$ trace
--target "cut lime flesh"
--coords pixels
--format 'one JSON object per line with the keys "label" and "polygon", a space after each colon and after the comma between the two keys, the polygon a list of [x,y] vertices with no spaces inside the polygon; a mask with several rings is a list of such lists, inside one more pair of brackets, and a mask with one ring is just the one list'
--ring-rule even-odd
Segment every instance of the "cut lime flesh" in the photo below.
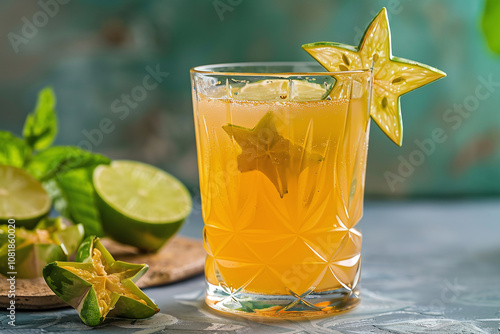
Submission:
{"label": "cut lime flesh", "polygon": [[18,225],[24,226],[31,229],[40,219],[47,215],[51,207],[51,201],[49,196],[40,183],[28,173],[22,169],[10,166],[0,165],[0,222],[6,223],[9,219],[14,219]]}
{"label": "cut lime flesh", "polygon": [[271,79],[250,83],[248,83],[242,87],[232,89],[232,98],[237,100],[258,101],[295,101],[300,102],[321,100],[327,97],[328,93],[333,85],[334,80],[331,78],[331,84],[323,85],[305,80]]}
{"label": "cut lime flesh", "polygon": [[148,223],[157,223],[174,222],[186,218],[191,210],[191,198],[186,188],[174,177],[158,169],[141,163],[128,161],[113,161],[110,166],[102,165],[97,168],[94,173],[94,183],[100,198],[121,213],[133,219]]}
{"label": "cut lime flesh", "polygon": [[162,247],[165,242],[177,232],[191,211],[192,205],[190,194],[183,184],[172,176],[157,168],[141,163],[130,161],[113,161],[110,166],[102,165],[94,170],[93,178],[103,228],[107,235],[122,243],[132,245],[147,251],[156,251]]}

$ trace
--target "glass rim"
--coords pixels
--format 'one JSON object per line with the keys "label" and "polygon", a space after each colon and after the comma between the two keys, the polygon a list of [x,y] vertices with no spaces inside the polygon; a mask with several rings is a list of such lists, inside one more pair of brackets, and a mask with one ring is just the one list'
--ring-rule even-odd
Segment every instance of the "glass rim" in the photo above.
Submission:
{"label": "glass rim", "polygon": [[299,61],[272,61],[268,62],[249,62],[227,63],[203,65],[194,67],[190,69],[190,73],[219,75],[224,76],[281,76],[279,77],[288,76],[329,76],[341,74],[359,74],[372,72],[372,68],[366,69],[342,71],[329,72],[325,70],[324,72],[260,72],[228,71],[217,71],[217,69],[231,67],[236,67],[265,66],[271,67],[284,66],[315,66],[322,68],[321,64],[317,62]]}

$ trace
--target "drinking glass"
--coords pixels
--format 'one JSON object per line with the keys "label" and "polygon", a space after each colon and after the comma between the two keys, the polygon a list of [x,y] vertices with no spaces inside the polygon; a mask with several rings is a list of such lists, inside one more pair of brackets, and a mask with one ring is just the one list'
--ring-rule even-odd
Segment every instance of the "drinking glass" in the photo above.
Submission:
{"label": "drinking glass", "polygon": [[204,223],[203,239],[207,255],[205,270],[206,284],[206,303],[215,310],[248,316],[273,317],[303,317],[318,316],[350,309],[359,303],[360,254],[362,234],[354,227],[362,216],[367,151],[370,124],[369,109],[372,86],[372,69],[326,73],[319,65],[311,63],[241,63],[201,66],[191,69],[192,92],[198,159],[202,212]]}

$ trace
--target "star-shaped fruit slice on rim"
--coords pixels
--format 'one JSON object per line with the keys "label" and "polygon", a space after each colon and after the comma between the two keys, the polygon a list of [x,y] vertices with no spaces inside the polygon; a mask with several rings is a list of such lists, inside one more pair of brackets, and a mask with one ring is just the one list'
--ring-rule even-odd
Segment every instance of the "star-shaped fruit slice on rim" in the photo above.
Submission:
{"label": "star-shaped fruit slice on rim", "polygon": [[386,8],[382,8],[366,30],[361,42],[358,47],[332,42],[320,42],[302,45],[303,49],[316,59],[321,65],[331,72],[366,69],[373,67],[373,90],[370,115],[390,139],[401,147],[402,143],[402,120],[400,108],[400,96],[408,92],[446,76],[444,72],[430,66],[402,58],[392,56],[390,31]]}
{"label": "star-shaped fruit slice on rim", "polygon": [[236,141],[241,149],[241,153],[237,156],[238,168],[242,173],[256,170],[266,175],[276,188],[282,198],[288,192],[287,173],[294,173],[298,176],[304,169],[315,163],[321,162],[325,158],[321,155],[310,151],[300,145],[295,144],[281,135],[277,130],[275,122],[275,117],[272,112],[268,112],[262,117],[254,128],[247,128],[232,124],[228,124],[223,127],[224,131]]}
{"label": "star-shaped fruit slice on rim", "polygon": [[80,317],[85,324],[92,326],[98,325],[104,321],[106,317],[116,317],[132,319],[141,319],[150,317],[159,311],[157,305],[134,284],[148,269],[147,264],[134,264],[115,260],[102,244],[98,238],[90,236],[80,245],[74,262],[64,262],[58,261],[47,264],[43,271],[43,276],[47,284],[55,294],[78,311]]}

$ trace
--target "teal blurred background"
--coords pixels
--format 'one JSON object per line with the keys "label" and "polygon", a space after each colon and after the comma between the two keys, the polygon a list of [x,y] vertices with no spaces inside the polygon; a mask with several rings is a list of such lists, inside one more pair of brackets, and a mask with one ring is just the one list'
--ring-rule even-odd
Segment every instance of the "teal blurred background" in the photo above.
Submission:
{"label": "teal blurred background", "polygon": [[[448,73],[448,77],[402,97],[404,140],[402,149],[396,146],[372,123],[366,192],[368,196],[451,196],[500,194],[500,57],[490,52],[479,27],[484,5],[483,1],[451,0],[330,1],[326,0],[105,0],[67,0],[17,1],[0,2],[0,35],[4,36],[0,45],[0,128],[20,135],[24,119],[34,104],[37,92],[46,85],[53,86],[58,98],[59,134],[55,144],[81,146],[114,158],[138,159],[161,167],[185,181],[193,192],[197,191],[197,168],[189,75],[189,69],[197,65],[228,62],[313,60],[300,47],[304,42],[333,41],[357,45],[366,26],[382,6],[387,6],[392,30],[393,54],[434,66]],[[169,73],[160,74],[157,87],[150,90],[140,89],[148,69]],[[442,129],[446,134],[446,142],[430,144],[434,129]],[[97,130],[103,117],[112,120],[112,129],[105,132]],[[137,99],[126,104],[121,98],[136,92]],[[426,143],[425,149],[420,148],[416,141]]]}

